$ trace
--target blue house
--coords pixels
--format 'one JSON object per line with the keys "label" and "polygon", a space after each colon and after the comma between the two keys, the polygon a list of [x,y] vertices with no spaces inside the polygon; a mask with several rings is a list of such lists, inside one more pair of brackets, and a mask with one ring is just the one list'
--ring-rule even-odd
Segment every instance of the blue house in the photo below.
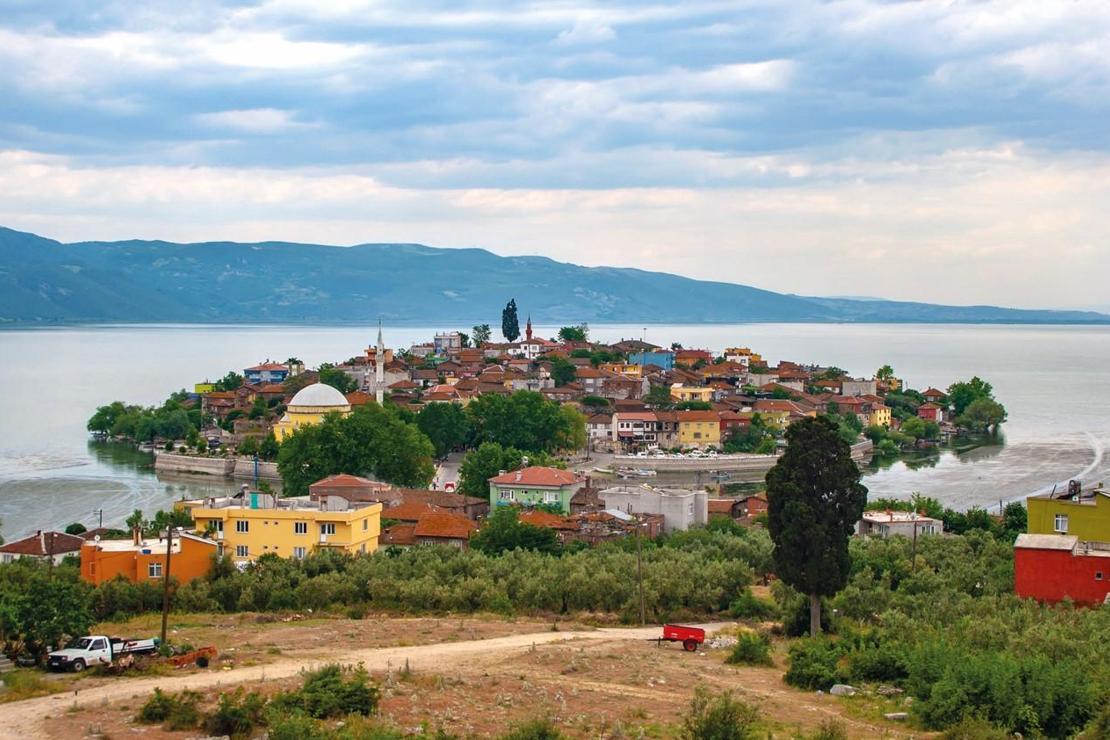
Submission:
{"label": "blue house", "polygon": [[649,365],[655,365],[667,370],[673,370],[675,362],[675,357],[674,353],[668,350],[656,350],[652,351],[645,351],[629,354],[629,361],[630,363],[642,366]]}
{"label": "blue house", "polygon": [[264,363],[256,366],[244,369],[243,374],[246,382],[253,385],[260,384],[274,384],[284,382],[289,375],[289,369],[286,365],[277,363]]}

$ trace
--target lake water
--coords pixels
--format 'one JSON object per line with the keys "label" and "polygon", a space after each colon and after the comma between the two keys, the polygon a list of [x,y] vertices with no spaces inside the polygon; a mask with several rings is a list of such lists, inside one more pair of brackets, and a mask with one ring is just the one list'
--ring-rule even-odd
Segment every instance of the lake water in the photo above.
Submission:
{"label": "lake water", "polygon": [[[151,513],[178,498],[228,490],[228,482],[199,478],[158,479],[150,468],[150,457],[125,447],[90,445],[84,425],[96,406],[118,399],[147,405],[161,402],[170,392],[270,358],[281,361],[294,354],[311,366],[360,354],[376,336],[376,327],[314,327],[112,326],[0,331],[0,533],[9,540],[40,528],[61,527],[74,520],[95,526],[102,510],[105,525],[118,524],[136,507]],[[601,341],[646,337],[648,341],[720,350],[728,346],[749,346],[768,359],[833,364],[858,375],[867,375],[886,362],[913,388],[941,387],[976,374],[990,381],[1009,412],[1004,446],[983,448],[959,455],[947,453],[913,466],[901,463],[868,474],[865,481],[873,496],[907,496],[916,490],[953,506],[990,505],[1048,489],[1072,477],[1110,481],[1110,460],[1104,460],[1103,450],[1110,442],[1110,327],[742,324],[738,325],[593,326],[590,336]],[[430,338],[440,327],[385,327],[387,345],[401,347]],[[539,335],[553,335],[557,327],[537,326]]]}

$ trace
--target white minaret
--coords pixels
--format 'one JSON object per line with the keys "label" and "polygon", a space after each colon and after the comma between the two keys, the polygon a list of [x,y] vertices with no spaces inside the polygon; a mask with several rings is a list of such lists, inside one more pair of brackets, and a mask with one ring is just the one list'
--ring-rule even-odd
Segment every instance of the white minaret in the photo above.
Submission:
{"label": "white minaret", "polygon": [[382,405],[384,401],[384,380],[385,350],[383,338],[381,321],[379,318],[379,328],[375,356],[375,393],[377,404]]}

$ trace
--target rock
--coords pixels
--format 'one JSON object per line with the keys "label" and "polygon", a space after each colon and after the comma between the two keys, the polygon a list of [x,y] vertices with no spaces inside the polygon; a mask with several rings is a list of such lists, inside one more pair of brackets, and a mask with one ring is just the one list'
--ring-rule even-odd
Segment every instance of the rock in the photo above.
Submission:
{"label": "rock", "polygon": [[900,695],[904,693],[902,689],[890,686],[882,685],[876,691],[876,693],[882,696],[891,696]]}
{"label": "rock", "polygon": [[859,692],[855,687],[844,684],[834,684],[829,691],[830,694],[836,696],[852,696]]}
{"label": "rock", "polygon": [[883,715],[885,719],[893,721],[906,721],[908,718],[908,712],[892,712],[890,713],[886,713]]}

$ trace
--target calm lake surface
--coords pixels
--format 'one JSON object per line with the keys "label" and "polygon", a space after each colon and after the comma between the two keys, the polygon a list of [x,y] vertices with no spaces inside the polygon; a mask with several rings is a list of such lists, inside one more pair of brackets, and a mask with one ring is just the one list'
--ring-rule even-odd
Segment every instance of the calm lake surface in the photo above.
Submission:
{"label": "calm lake surface", "polygon": [[[84,424],[97,406],[117,399],[147,405],[161,402],[170,392],[270,358],[281,361],[294,354],[311,366],[360,354],[376,335],[376,327],[229,327],[160,325],[62,328],[0,331],[0,533],[9,540],[40,528],[61,528],[73,520],[96,526],[102,509],[104,525],[117,525],[136,507],[151,513],[178,498],[228,490],[232,483],[201,478],[160,479],[153,474],[150,456],[125,447],[90,445]],[[1039,492],[1076,476],[1089,481],[1110,480],[1110,463],[1102,454],[1110,440],[1110,327],[1047,327],[1007,326],[739,324],[721,325],[592,326],[590,336],[601,341],[646,337],[648,341],[721,350],[727,346],[749,346],[773,363],[781,359],[837,365],[856,375],[867,375],[886,362],[913,388],[941,387],[976,374],[990,381],[1009,412],[1004,445],[977,449],[960,455],[946,452],[909,465],[900,462],[868,473],[865,482],[873,496],[905,497],[916,490],[956,507],[985,506]],[[386,327],[386,345],[403,348],[448,327]],[[537,326],[539,335],[554,335],[557,327]]]}

